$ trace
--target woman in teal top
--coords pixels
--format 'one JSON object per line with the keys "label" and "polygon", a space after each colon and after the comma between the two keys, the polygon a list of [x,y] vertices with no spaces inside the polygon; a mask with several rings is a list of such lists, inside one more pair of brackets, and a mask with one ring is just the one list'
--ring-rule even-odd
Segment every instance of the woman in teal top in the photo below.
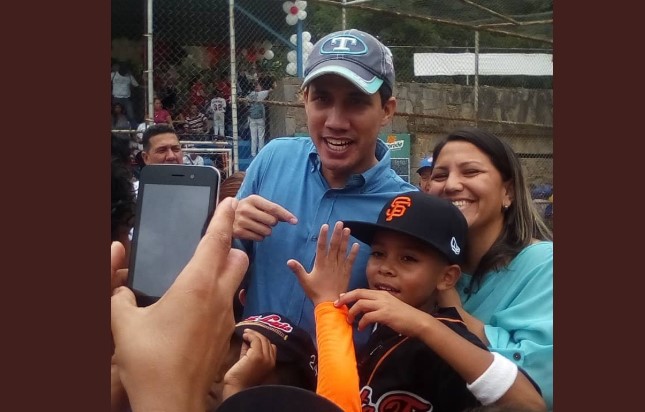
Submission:
{"label": "woman in teal top", "polygon": [[429,193],[449,199],[462,211],[469,224],[466,262],[462,267],[463,274],[456,287],[442,295],[441,306],[456,306],[472,332],[488,345],[489,349],[503,355],[524,369],[538,384],[549,409],[553,409],[553,250],[552,233],[543,221],[532,202],[519,159],[510,146],[496,136],[476,128],[464,128],[455,131],[438,143],[433,152],[434,162]]}

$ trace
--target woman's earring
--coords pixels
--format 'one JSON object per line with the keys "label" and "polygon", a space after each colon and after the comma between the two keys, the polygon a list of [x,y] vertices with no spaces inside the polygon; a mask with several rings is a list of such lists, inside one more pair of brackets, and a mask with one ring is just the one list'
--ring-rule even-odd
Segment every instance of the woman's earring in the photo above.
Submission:
{"label": "woman's earring", "polygon": [[506,204],[503,204],[502,208],[502,212],[506,212],[510,206],[511,205]]}

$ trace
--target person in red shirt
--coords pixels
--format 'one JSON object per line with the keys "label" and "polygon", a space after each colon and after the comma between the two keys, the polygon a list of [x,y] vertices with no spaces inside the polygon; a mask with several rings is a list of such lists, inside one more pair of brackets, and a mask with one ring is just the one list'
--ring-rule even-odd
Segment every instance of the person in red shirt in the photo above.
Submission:
{"label": "person in red shirt", "polygon": [[165,123],[172,127],[173,127],[173,123],[172,118],[170,114],[163,106],[160,98],[154,98],[154,123],[156,124]]}

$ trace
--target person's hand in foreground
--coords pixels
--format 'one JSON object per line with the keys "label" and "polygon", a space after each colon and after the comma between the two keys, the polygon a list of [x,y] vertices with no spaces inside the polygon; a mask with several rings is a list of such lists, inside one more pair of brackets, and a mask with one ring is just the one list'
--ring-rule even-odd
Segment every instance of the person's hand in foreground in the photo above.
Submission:
{"label": "person's hand in foreground", "polygon": [[[112,294],[117,287],[126,285],[127,281],[126,255],[124,245],[116,241],[111,243],[111,287],[110,294]],[[114,354],[114,344],[111,340],[112,349],[111,368],[111,411],[116,412],[125,411],[128,403],[127,397],[119,376],[118,367]]]}
{"label": "person's hand in foreground", "polygon": [[111,299],[111,324],[120,379],[126,389],[132,411],[204,411],[207,394],[227,350],[234,327],[233,306],[233,296],[248,266],[248,258],[244,252],[231,248],[232,229],[237,201],[228,197],[218,205],[206,233],[200,242],[193,257],[161,299],[148,307],[137,307],[133,292],[125,287],[116,288]]}

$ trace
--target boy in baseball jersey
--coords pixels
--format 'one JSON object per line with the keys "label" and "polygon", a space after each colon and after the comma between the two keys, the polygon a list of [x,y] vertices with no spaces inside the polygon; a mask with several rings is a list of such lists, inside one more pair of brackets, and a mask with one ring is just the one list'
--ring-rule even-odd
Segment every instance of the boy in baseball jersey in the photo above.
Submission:
{"label": "boy in baseball jersey", "polygon": [[[308,274],[299,262],[291,260],[287,263],[299,280],[315,308],[319,362],[318,393],[341,405],[350,405],[346,410],[357,410],[358,403],[364,411],[404,410],[409,411],[459,411],[483,404],[511,405],[533,410],[545,410],[545,404],[535,384],[510,361],[488,351],[484,343],[468,330],[455,308],[440,308],[437,304],[437,291],[453,287],[461,274],[460,264],[465,254],[467,223],[461,211],[449,201],[421,192],[408,192],[394,197],[383,207],[376,223],[353,221],[337,222],[327,248],[328,226],[324,225],[320,231],[316,258],[312,272]],[[356,243],[348,250],[350,231],[352,236],[370,246],[372,251],[365,270],[370,289],[356,289],[345,293],[354,260],[359,247]],[[351,331],[354,320],[358,320],[358,331],[372,325],[372,333],[365,349],[354,358]],[[348,374],[347,369],[357,374],[358,386],[346,385],[353,377],[342,376],[336,388],[325,393],[320,392],[322,380],[333,380],[336,374]]]}

